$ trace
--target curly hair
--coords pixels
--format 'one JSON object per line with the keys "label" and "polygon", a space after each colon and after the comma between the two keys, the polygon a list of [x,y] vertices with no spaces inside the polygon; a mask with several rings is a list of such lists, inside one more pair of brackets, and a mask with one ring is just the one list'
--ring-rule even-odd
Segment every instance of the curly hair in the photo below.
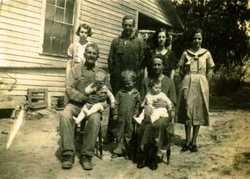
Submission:
{"label": "curly hair", "polygon": [[167,47],[169,45],[171,37],[170,39],[170,35],[172,35],[166,30],[168,29],[162,28],[161,28],[157,30],[153,37],[153,43],[155,47],[158,47],[159,46],[158,41],[158,37],[159,33],[164,32],[166,36],[166,41],[165,46]]}
{"label": "curly hair", "polygon": [[80,24],[76,32],[76,36],[77,34],[79,36],[81,28],[87,29],[87,35],[90,37],[93,33],[92,32],[92,28],[88,25],[84,23],[82,24]]}

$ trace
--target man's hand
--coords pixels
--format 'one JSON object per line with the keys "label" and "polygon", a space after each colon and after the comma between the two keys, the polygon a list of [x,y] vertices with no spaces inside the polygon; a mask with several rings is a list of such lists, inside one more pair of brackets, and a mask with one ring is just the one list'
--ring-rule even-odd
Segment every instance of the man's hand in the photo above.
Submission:
{"label": "man's hand", "polygon": [[170,110],[169,112],[171,121],[171,123],[174,123],[175,121],[175,111],[174,110]]}
{"label": "man's hand", "polygon": [[151,106],[147,105],[144,107],[144,110],[145,116],[150,116],[152,114],[153,110]]}
{"label": "man's hand", "polygon": [[156,101],[153,103],[154,108],[155,107],[158,108],[162,107],[166,107],[168,105],[166,101],[160,100]]}
{"label": "man's hand", "polygon": [[91,84],[85,88],[85,92],[86,94],[90,94],[98,90],[97,89],[97,88],[95,84],[93,83]]}

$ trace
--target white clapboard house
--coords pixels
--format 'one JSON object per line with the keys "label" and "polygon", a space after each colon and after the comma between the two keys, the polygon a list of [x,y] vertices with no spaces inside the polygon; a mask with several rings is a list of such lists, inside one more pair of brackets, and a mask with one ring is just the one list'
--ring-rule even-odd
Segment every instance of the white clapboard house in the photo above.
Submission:
{"label": "white clapboard house", "polygon": [[171,28],[181,28],[181,23],[173,8],[169,7],[170,3],[169,0],[0,0],[0,95],[17,96],[23,96],[27,95],[27,89],[32,88],[44,88],[48,90],[48,97],[49,105],[53,96],[63,96],[65,92],[65,65],[67,60],[66,51],[69,45],[73,40],[77,40],[75,33],[77,26],[81,23],[87,23],[93,28],[93,36],[88,40],[99,43],[100,51],[100,58],[98,64],[99,67],[107,68],[107,59],[111,42],[113,38],[118,36],[122,30],[121,21],[124,15],[133,15],[136,19],[136,26],[140,29],[152,29],[163,26]]}

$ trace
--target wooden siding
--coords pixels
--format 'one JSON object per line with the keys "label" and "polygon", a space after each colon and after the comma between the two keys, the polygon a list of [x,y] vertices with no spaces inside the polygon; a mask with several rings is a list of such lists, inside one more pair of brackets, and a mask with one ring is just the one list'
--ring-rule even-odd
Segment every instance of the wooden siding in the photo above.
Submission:
{"label": "wooden siding", "polygon": [[[64,95],[65,85],[65,65],[66,59],[57,57],[47,56],[42,54],[43,33],[44,32],[45,0],[3,0],[0,5],[0,94],[5,95],[26,95],[28,88],[48,88],[49,96],[59,96]],[[166,24],[169,24],[164,13],[158,5],[158,0],[75,0],[78,4],[75,21],[75,26],[81,23],[88,23],[93,29],[93,35],[89,40],[97,43],[100,48],[100,56],[97,65],[102,68],[106,68],[108,55],[112,39],[120,35],[122,29],[121,22],[124,15],[131,15],[137,18],[138,12],[142,13]]]}
{"label": "wooden siding", "polygon": [[18,68],[20,69],[14,68],[1,68],[0,71],[0,94],[3,95],[12,95],[23,96],[27,95],[27,89],[30,88],[47,88],[48,90],[49,96],[63,96],[65,92],[65,74],[64,70],[58,69],[49,70],[45,68],[22,68],[24,69]]}
{"label": "wooden siding", "polygon": [[0,8],[0,84],[0,95],[27,95],[27,88],[48,88],[49,94],[50,96],[57,95],[64,95],[65,87],[64,76],[65,70],[64,68],[66,59],[42,55],[42,48],[43,26],[42,19],[44,19],[42,9],[44,0],[11,0],[7,1],[1,1]]}

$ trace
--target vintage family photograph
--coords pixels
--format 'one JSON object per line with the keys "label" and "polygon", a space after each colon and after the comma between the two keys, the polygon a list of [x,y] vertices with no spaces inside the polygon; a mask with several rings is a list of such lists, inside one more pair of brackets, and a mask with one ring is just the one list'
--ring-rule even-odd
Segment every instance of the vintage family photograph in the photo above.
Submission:
{"label": "vintage family photograph", "polygon": [[250,0],[0,0],[0,179],[250,179]]}

